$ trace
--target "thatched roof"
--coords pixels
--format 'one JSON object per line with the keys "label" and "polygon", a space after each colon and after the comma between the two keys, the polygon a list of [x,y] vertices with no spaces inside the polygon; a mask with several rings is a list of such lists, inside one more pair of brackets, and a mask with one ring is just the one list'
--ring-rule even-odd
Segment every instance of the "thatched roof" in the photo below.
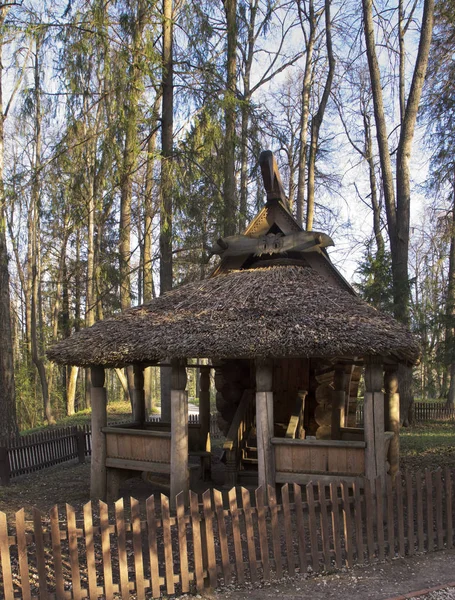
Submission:
{"label": "thatched roof", "polygon": [[419,350],[416,340],[403,326],[342,289],[333,287],[312,268],[292,265],[236,271],[182,286],[142,306],[132,308],[83,330],[55,344],[47,353],[50,359],[61,364],[119,366],[135,363],[148,363],[165,358],[338,357],[387,356],[400,361],[416,362]]}

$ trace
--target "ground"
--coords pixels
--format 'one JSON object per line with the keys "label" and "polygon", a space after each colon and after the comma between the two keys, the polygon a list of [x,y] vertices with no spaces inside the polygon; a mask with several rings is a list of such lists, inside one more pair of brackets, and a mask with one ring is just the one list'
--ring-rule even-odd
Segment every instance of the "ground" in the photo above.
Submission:
{"label": "ground", "polygon": [[[402,600],[413,597],[428,600],[442,600],[455,598],[455,592],[451,590],[442,592],[425,594],[426,590],[439,586],[454,583],[455,577],[453,570],[455,551],[444,550],[440,552],[379,563],[350,569],[331,574],[325,574],[307,578],[299,577],[269,584],[259,589],[226,589],[214,594],[214,600],[276,600],[278,594],[281,600],[299,600],[304,597],[313,600]],[[419,597],[407,594],[420,592]]]}

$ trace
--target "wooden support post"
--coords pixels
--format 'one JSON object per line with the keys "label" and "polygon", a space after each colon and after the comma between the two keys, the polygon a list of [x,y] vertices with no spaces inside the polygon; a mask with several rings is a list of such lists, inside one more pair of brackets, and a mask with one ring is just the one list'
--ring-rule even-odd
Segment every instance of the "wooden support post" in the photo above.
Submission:
{"label": "wooden support post", "polygon": [[271,440],[274,434],[273,393],[273,363],[269,360],[256,360],[256,419],[257,441],[258,463],[258,476],[259,486],[263,486],[266,491],[268,485],[275,486],[275,468],[274,451]]}
{"label": "wooden support post", "polygon": [[385,414],[385,431],[392,431],[394,435],[390,442],[387,458],[390,466],[389,471],[390,475],[394,478],[399,469],[399,443],[400,421],[400,400],[398,390],[398,372],[396,366],[386,367],[384,382],[385,392],[384,404]]}
{"label": "wooden support post", "polygon": [[345,367],[341,365],[337,365],[335,369],[334,382],[334,389],[332,392],[332,411],[331,434],[331,440],[341,440],[341,427],[344,426],[345,420],[345,396],[346,380]]}
{"label": "wooden support post", "polygon": [[365,374],[365,383],[366,389],[364,399],[364,433],[366,446],[365,451],[365,468],[366,476],[371,482],[378,477],[383,477],[385,474],[385,458],[384,453],[385,449],[384,430],[384,395],[382,391],[383,383],[383,372],[382,359],[368,357],[366,361]]}
{"label": "wooden support post", "polygon": [[78,427],[80,428],[76,428],[76,438],[78,454],[78,459],[80,464],[84,464],[85,462],[85,437],[86,437],[84,428]]}
{"label": "wooden support post", "polygon": [[[210,366],[205,365],[200,367],[199,390],[199,415],[200,437],[200,448],[202,451],[211,452],[210,423]],[[205,481],[210,477],[211,465],[210,457],[202,458],[202,476]]]}
{"label": "wooden support post", "polygon": [[185,502],[188,502],[189,494],[188,447],[188,399],[186,390],[187,378],[185,363],[177,359],[171,360],[171,463],[170,486],[170,498],[171,506],[175,509],[175,499],[178,494],[183,491]]}
{"label": "wooden support post", "polygon": [[143,366],[139,364],[135,364],[133,367],[134,371],[133,407],[133,421],[139,425],[143,425],[146,419],[145,408],[144,372]]}
{"label": "wooden support post", "polygon": [[91,471],[91,479],[90,494],[92,499],[106,500],[106,487],[107,483],[106,466],[106,442],[105,435],[101,429],[107,425],[107,403],[106,390],[104,386],[105,375],[103,367],[91,367],[91,399],[92,411],[91,420],[92,442]]}
{"label": "wooden support post", "polygon": [[8,448],[6,445],[0,447],[0,477],[1,485],[8,485],[10,482],[10,478],[11,476],[9,458]]}

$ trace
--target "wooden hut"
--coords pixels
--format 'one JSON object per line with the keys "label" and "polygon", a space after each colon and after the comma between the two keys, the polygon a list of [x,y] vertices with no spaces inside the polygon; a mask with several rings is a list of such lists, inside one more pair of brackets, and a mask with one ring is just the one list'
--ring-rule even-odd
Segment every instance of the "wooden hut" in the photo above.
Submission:
{"label": "wooden hut", "polygon": [[[213,249],[222,259],[211,277],[182,286],[146,304],[122,312],[55,344],[47,354],[57,363],[91,368],[92,380],[92,496],[103,498],[117,493],[119,480],[135,471],[169,473],[171,497],[189,488],[189,455],[196,454],[204,463],[209,451],[209,371],[214,368],[220,426],[226,434],[225,455],[228,485],[235,484],[239,477],[256,477],[260,485],[290,482],[304,483],[312,479],[353,478],[362,475],[372,479],[398,469],[399,399],[397,385],[398,363],[414,363],[420,351],[414,338],[399,322],[362,302],[330,261],[326,248],[333,242],[323,233],[302,231],[288,207],[273,156],[265,151],[260,160],[268,201],[242,235],[218,240]],[[105,367],[134,367],[133,422],[128,426],[106,427]],[[142,369],[159,364],[166,356],[171,365],[171,423],[146,423]],[[188,426],[186,371],[188,359],[205,358],[210,363],[200,368],[200,424]],[[350,416],[360,368],[365,368],[364,428],[356,428]]]}

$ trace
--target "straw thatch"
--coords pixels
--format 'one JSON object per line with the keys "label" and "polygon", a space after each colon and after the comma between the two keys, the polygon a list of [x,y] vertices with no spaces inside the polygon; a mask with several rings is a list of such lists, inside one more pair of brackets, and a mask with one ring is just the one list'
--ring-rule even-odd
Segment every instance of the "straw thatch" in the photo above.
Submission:
{"label": "straw thatch", "polygon": [[312,268],[294,265],[235,271],[199,282],[184,285],[145,305],[127,310],[55,344],[48,352],[49,358],[61,364],[119,366],[135,363],[148,363],[165,358],[332,357],[388,356],[401,361],[416,362],[419,350],[415,338],[400,324],[344,290],[332,286]]}

